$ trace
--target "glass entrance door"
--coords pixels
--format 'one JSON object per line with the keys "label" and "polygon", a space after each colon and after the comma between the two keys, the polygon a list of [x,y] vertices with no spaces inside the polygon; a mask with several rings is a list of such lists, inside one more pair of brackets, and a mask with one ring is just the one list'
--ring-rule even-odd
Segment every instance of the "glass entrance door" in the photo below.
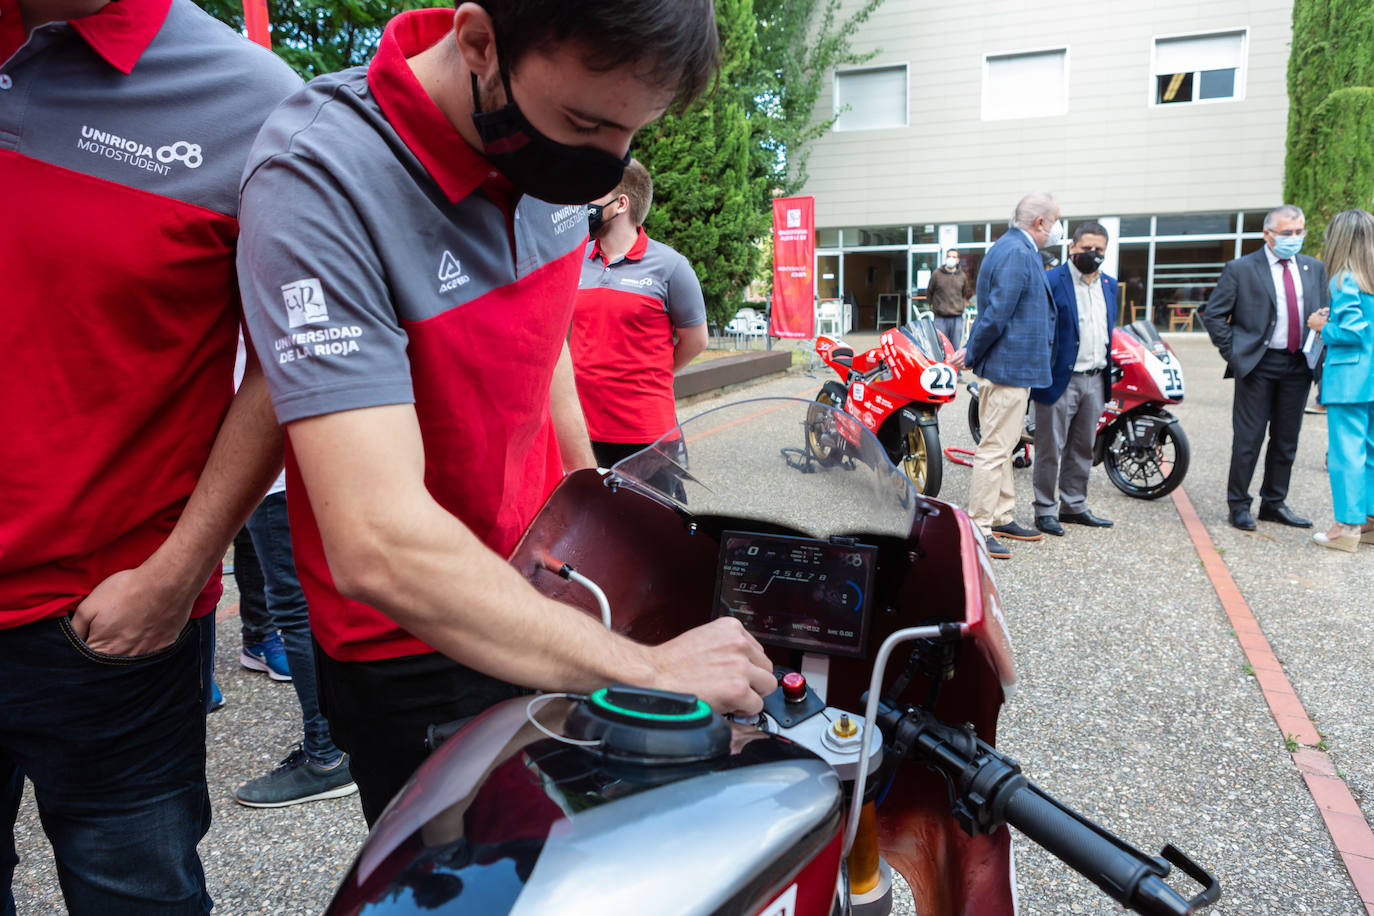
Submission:
{"label": "glass entrance door", "polygon": [[905,319],[909,321],[920,312],[929,310],[926,293],[932,272],[940,265],[940,247],[934,244],[911,245],[909,256],[911,265],[910,270],[909,309]]}

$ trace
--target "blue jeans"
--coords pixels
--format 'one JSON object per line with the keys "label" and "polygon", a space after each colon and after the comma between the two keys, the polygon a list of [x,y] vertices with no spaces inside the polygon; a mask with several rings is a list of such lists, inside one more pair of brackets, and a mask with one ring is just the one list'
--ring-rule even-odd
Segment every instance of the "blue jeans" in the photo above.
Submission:
{"label": "blue jeans", "polygon": [[139,916],[143,914],[206,914],[212,908],[196,846],[209,828],[212,813],[205,778],[205,708],[213,649],[213,616],[190,621],[173,645],[145,656],[121,657],[93,652],[75,636],[65,616],[0,631],[0,799],[0,890],[0,912],[14,913],[11,887],[15,863],[13,831],[25,776],[32,782],[42,825],[54,849],[59,880],[69,913],[78,916]]}
{"label": "blue jeans", "polygon": [[327,722],[320,710],[313,649],[308,620],[308,607],[294,565],[285,493],[269,494],[248,520],[246,525],[262,572],[266,607],[273,627],[280,632],[302,714],[304,735],[303,750],[316,763],[331,765],[342,755],[331,739]]}

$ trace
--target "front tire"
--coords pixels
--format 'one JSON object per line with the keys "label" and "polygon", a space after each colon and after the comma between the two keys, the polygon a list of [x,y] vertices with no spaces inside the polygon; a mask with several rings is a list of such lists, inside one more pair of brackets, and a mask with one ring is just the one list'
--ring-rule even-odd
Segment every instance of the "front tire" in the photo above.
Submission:
{"label": "front tire", "polygon": [[[813,407],[808,409],[808,415],[806,423],[806,436],[808,449],[813,459],[822,466],[831,466],[839,462],[843,456],[843,439],[834,422],[834,416],[831,410]],[[815,399],[818,404],[828,405],[837,410],[843,409],[828,389],[822,388]]]}
{"label": "front tire", "polygon": [[943,454],[940,447],[938,428],[933,425],[914,425],[902,440],[902,454],[898,465],[922,496],[937,497],[941,487]]}
{"label": "front tire", "polygon": [[1150,448],[1129,446],[1122,424],[1116,425],[1104,450],[1103,458],[1107,474],[1112,483],[1126,495],[1141,499],[1155,499],[1163,497],[1178,487],[1186,474],[1190,459],[1190,448],[1186,435],[1177,421],[1168,424],[1161,430],[1158,441]]}
{"label": "front tire", "polygon": [[979,406],[980,402],[978,397],[975,393],[969,400],[968,415],[968,423],[970,432],[975,445],[981,442],[981,429],[980,410]]}

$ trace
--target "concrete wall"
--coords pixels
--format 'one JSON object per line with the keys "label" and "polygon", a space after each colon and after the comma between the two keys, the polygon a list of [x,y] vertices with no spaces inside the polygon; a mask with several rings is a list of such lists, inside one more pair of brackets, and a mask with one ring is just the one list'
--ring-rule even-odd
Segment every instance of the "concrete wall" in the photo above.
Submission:
{"label": "concrete wall", "polygon": [[[1016,199],[1027,190],[1045,189],[1057,194],[1066,217],[1266,209],[1280,202],[1287,112],[1286,72],[1291,33],[1291,0],[1105,0],[1085,6],[1039,0],[970,0],[950,4],[887,0],[856,35],[855,48],[879,52],[865,67],[909,63],[909,124],[907,128],[829,133],[813,144],[806,193],[817,196],[817,226],[827,227],[990,220],[1004,224]],[[1155,37],[1248,28],[1247,64],[1242,75],[1244,100],[1154,107],[1151,62]],[[984,122],[980,119],[984,54],[1068,47],[1068,113],[1060,116]],[[826,117],[834,109],[830,80],[817,106]]]}

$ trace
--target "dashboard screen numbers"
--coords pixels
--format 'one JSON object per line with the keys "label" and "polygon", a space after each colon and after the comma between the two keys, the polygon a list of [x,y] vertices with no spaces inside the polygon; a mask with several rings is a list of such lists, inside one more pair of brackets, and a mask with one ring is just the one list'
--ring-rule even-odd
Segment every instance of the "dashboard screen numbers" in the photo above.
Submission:
{"label": "dashboard screen numbers", "polygon": [[722,536],[716,595],[716,616],[734,616],[762,643],[824,654],[860,656],[864,650],[877,548],[869,545],[733,531],[725,531]]}

